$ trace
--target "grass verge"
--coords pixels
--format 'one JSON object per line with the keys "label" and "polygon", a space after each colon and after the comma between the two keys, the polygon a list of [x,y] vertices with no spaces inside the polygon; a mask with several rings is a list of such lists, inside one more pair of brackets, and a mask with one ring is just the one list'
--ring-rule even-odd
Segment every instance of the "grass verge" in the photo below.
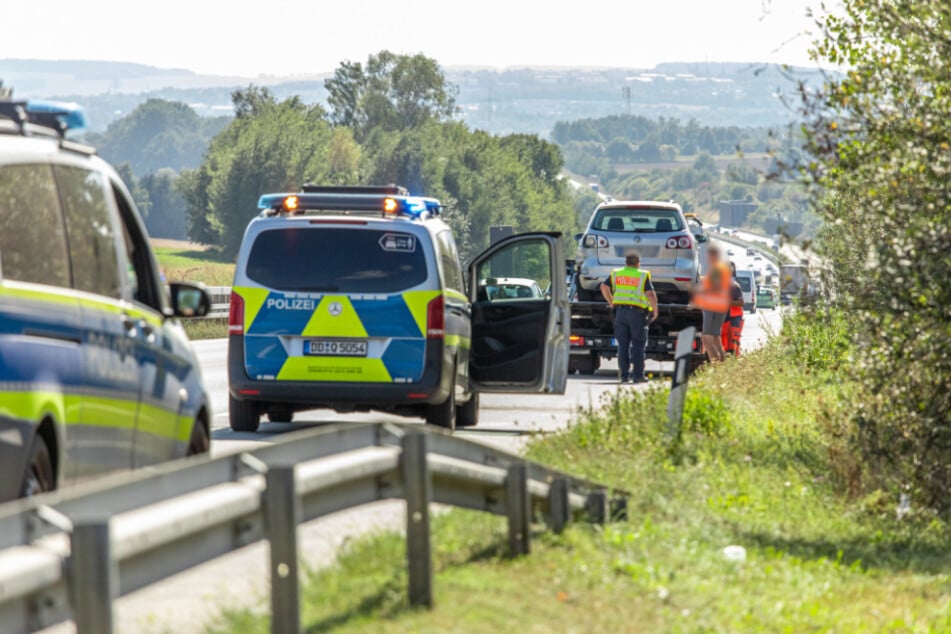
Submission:
{"label": "grass verge", "polygon": [[234,276],[234,263],[223,258],[216,250],[184,247],[155,246],[154,250],[159,263],[168,281],[181,281],[200,282],[210,286],[227,286],[231,284]]}
{"label": "grass verge", "polygon": [[[577,426],[532,444],[527,452],[534,459],[632,491],[629,521],[598,528],[576,523],[563,535],[538,534],[530,556],[510,561],[503,556],[503,524],[494,518],[454,511],[436,520],[436,607],[431,613],[406,607],[403,539],[394,535],[373,536],[351,543],[336,566],[307,573],[303,600],[305,628],[310,632],[493,632],[517,630],[531,632],[951,632],[951,532],[946,524],[928,512],[914,510],[898,519],[894,497],[877,491],[859,497],[848,485],[853,460],[843,439],[843,410],[857,394],[835,374],[841,342],[807,326],[794,326],[795,343],[775,341],[763,350],[701,373],[691,385],[682,430],[673,443],[667,440],[664,390],[621,393],[596,410],[583,412]],[[268,631],[261,609],[227,611],[208,631],[218,633]],[[745,548],[745,562],[729,561],[722,552],[730,544]],[[828,353],[817,356],[808,343],[812,336]]]}
{"label": "grass verge", "polygon": [[228,318],[204,318],[202,319],[183,319],[182,324],[190,340],[194,340],[223,338],[228,336]]}

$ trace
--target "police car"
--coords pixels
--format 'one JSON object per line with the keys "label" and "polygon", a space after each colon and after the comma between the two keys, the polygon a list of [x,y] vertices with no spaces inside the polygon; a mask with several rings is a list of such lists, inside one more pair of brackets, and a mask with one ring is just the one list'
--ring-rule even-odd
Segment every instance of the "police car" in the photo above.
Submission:
{"label": "police car", "polygon": [[[450,228],[440,218],[441,205],[435,199],[410,196],[403,187],[333,187],[305,185],[300,192],[263,195],[259,201],[260,215],[249,223],[238,256],[230,308],[229,341],[230,425],[236,431],[257,431],[262,414],[272,421],[289,422],[296,411],[321,407],[345,411],[383,410],[403,415],[424,417],[428,422],[451,429],[478,423],[479,392],[564,392],[567,373],[569,319],[560,234],[540,233],[516,235],[496,243],[463,270]],[[552,292],[505,299],[487,293],[487,285],[503,278],[524,278]]]}
{"label": "police car", "polygon": [[178,283],[165,290],[142,223],[130,196],[118,175],[88,147],[66,140],[66,131],[84,126],[82,111],[72,105],[0,101],[0,500],[38,493],[109,471],[129,469],[208,450],[209,400],[187,338],[175,316],[201,316],[211,306],[207,294],[198,287]]}

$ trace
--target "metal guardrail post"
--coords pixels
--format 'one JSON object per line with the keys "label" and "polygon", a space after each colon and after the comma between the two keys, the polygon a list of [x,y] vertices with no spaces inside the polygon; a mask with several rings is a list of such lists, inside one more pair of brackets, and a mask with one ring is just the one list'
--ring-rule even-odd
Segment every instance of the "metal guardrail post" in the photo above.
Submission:
{"label": "metal guardrail post", "polygon": [[270,549],[271,606],[271,633],[276,634],[287,634],[300,632],[300,597],[297,534],[297,526],[301,520],[301,502],[296,490],[295,469],[294,465],[271,465],[265,475],[266,489],[263,495],[265,523]]}
{"label": "metal guardrail post", "polygon": [[587,498],[587,509],[589,521],[594,524],[605,524],[607,513],[607,497],[605,491],[595,491],[590,493]]}
{"label": "metal guardrail post", "polygon": [[668,422],[667,435],[670,442],[679,440],[686,396],[687,384],[689,377],[689,360],[695,335],[695,327],[691,326],[680,331],[676,338],[674,368],[667,406]]}
{"label": "metal guardrail post", "polygon": [[567,478],[563,477],[556,477],[551,483],[549,490],[549,524],[552,531],[557,534],[562,533],[570,519],[569,490],[569,483]]}
{"label": "metal guardrail post", "polygon": [[108,518],[75,521],[71,537],[71,577],[68,581],[72,591],[74,619],[77,634],[111,634],[115,631],[111,599],[118,594],[118,566],[112,554],[110,522]]}
{"label": "metal guardrail post", "polygon": [[402,450],[401,465],[401,475],[406,503],[406,534],[409,593],[409,605],[431,607],[433,604],[433,575],[429,507],[432,496],[432,484],[427,459],[427,438],[424,432],[407,432],[400,440]]}
{"label": "metal guardrail post", "polygon": [[530,554],[530,538],[531,500],[528,490],[528,469],[525,463],[516,463],[509,466],[506,481],[506,487],[508,511],[509,549],[511,556]]}

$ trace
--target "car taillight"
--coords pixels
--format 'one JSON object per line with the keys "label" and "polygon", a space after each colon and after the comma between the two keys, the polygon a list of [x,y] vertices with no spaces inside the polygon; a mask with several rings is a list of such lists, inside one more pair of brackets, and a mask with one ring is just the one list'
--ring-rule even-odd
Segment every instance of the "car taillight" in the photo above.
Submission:
{"label": "car taillight", "polygon": [[570,346],[585,346],[585,341],[584,337],[577,335],[570,335]]}
{"label": "car taillight", "polygon": [[598,236],[598,247],[600,248],[604,248],[609,246],[609,242],[606,238],[602,236]]}
{"label": "car taillight", "polygon": [[236,335],[244,335],[244,305],[243,298],[232,290],[230,298],[229,311],[229,334]]}
{"label": "car taillight", "polygon": [[430,301],[427,307],[427,338],[432,339],[444,339],[445,303],[444,296],[440,294],[437,297]]}
{"label": "car taillight", "polygon": [[582,243],[583,247],[588,248],[593,248],[597,245],[597,240],[596,236],[592,235],[587,235],[583,237]]}
{"label": "car taillight", "polygon": [[680,237],[672,237],[667,240],[665,244],[666,248],[671,249],[693,249],[693,243],[690,237],[686,236],[682,236]]}

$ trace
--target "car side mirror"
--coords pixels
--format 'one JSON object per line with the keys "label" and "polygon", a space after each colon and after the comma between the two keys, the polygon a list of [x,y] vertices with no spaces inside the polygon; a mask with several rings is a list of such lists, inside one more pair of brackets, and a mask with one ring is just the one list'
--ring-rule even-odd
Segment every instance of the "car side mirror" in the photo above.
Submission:
{"label": "car side mirror", "polygon": [[174,282],[169,284],[170,297],[174,316],[190,318],[207,316],[211,309],[211,300],[209,294],[203,286],[185,282]]}
{"label": "car side mirror", "polygon": [[708,240],[707,236],[702,234],[695,234],[695,237],[698,244],[707,242]]}

